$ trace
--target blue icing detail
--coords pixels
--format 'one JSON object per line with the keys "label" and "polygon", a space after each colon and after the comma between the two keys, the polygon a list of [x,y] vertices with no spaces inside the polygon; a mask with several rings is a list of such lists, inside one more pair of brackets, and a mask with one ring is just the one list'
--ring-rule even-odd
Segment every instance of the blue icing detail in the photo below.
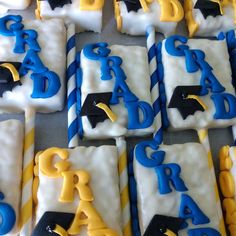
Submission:
{"label": "blue icing detail", "polygon": [[[31,95],[32,98],[48,98],[54,96],[59,90],[61,86],[60,80],[58,76],[55,72],[49,71],[44,65],[40,59],[37,53],[41,50],[39,45],[37,41],[38,33],[34,30],[23,30],[24,26],[22,23],[22,17],[20,16],[8,15],[0,18],[0,34],[7,36],[15,36],[15,46],[13,51],[16,53],[26,53],[26,45],[28,49],[24,59],[19,72],[20,76],[25,76],[29,70],[33,71],[31,78],[34,82],[33,91]],[[8,26],[8,24],[13,21],[14,22]]]}
{"label": "blue icing detail", "polygon": [[161,51],[162,47],[162,43],[158,43],[157,48],[157,65],[158,69],[159,87],[159,94],[161,101],[161,110],[162,122],[162,126],[164,129],[168,127],[169,126],[169,122],[166,107],[166,98],[164,82],[164,71],[162,63],[162,56]]}
{"label": "blue icing detail", "polygon": [[210,71],[213,69],[205,60],[205,54],[203,51],[195,49],[196,50],[186,50],[184,51],[186,60],[186,68],[187,72],[192,73],[196,72],[200,69],[203,71]]}
{"label": "blue icing detail", "polygon": [[[216,111],[214,115],[214,119],[231,119],[236,117],[236,98],[234,95],[227,93],[223,93],[219,94],[213,94],[211,97],[215,105]],[[227,104],[227,109],[225,104]]]}
{"label": "blue icing detail", "polygon": [[[83,50],[84,56],[91,60],[98,60],[102,57],[107,57],[110,53],[111,51],[108,47],[107,49],[108,44],[104,42],[99,42],[101,43],[90,44],[86,45]],[[95,50],[96,48],[96,52]]]}
{"label": "blue icing detail", "polygon": [[41,49],[37,41],[37,37],[38,35],[36,31],[34,30],[16,30],[18,31],[14,31],[16,37],[16,41],[14,51],[16,53],[24,53],[25,51],[26,45],[28,45],[28,48],[34,50],[35,52],[39,52]]}
{"label": "blue icing detail", "polygon": [[[129,191],[131,202],[131,217],[132,231],[132,235],[135,236],[141,236],[138,217],[137,200],[137,192],[136,183],[133,172],[128,171],[129,179]],[[128,166],[128,170],[132,170],[133,168],[134,149],[132,149],[129,154],[128,159],[129,157]]]}
{"label": "blue icing detail", "polygon": [[[144,166],[150,168],[156,167],[162,164],[163,160],[164,162],[165,152],[163,151],[158,151],[159,147],[158,143],[156,141],[152,140],[148,141],[144,141],[137,144],[135,148],[135,156],[138,162]],[[155,151],[148,157],[146,152],[146,148],[148,148],[148,147]]]}
{"label": "blue icing detail", "polygon": [[[1,18],[0,19],[0,34],[4,36],[15,36],[14,31],[22,29],[24,27],[22,23],[21,24],[22,18],[20,15],[7,15]],[[9,29],[7,26],[9,22],[13,22],[11,21],[16,22],[9,26]]]}
{"label": "blue icing detail", "polygon": [[81,109],[81,95],[82,77],[82,70],[80,66],[80,60],[81,52],[78,52],[76,56],[77,69],[76,74],[76,78],[77,94],[77,100],[76,98],[77,103],[76,110],[77,108],[78,124],[78,130],[79,136],[82,140],[83,136],[83,128],[82,119],[80,115],[79,116]]}
{"label": "blue icing detail", "polygon": [[[4,235],[8,233],[12,230],[14,226],[16,221],[16,217],[15,212],[11,205],[10,205],[6,203],[0,202],[0,220],[1,218],[0,225],[0,235]],[[4,198],[4,194],[0,192],[0,200],[3,200]]]}
{"label": "blue icing detail", "polygon": [[195,228],[197,229],[192,229],[188,230],[188,235],[191,236],[221,236],[221,234],[216,230],[212,228]]}
{"label": "blue icing detail", "polygon": [[60,85],[60,80],[58,76],[55,72],[50,71],[46,71],[42,73],[33,73],[31,76],[32,81],[33,79],[33,91],[31,95],[32,98],[48,98],[53,96],[59,91],[61,84]]}
{"label": "blue icing detail", "polygon": [[36,73],[42,73],[46,71],[47,69],[42,62],[38,55],[36,51],[29,49],[31,50],[28,50],[24,59],[22,63],[21,67],[19,71],[20,75],[23,76],[27,74],[29,70],[30,70]]}
{"label": "blue icing detail", "polygon": [[179,165],[174,163],[169,163],[171,164],[163,164],[159,166],[158,165],[155,169],[158,179],[158,186],[160,194],[167,194],[171,192],[172,192],[172,190],[170,186],[170,182],[176,191],[183,192],[188,190],[184,183],[184,181],[180,178],[181,168]]}
{"label": "blue icing detail", "polygon": [[[138,101],[138,98],[132,93],[127,85],[124,80],[121,79],[123,78],[119,78],[117,77],[115,81],[115,84],[112,95],[110,102],[110,104],[114,105],[119,103],[119,97],[123,97],[124,101],[124,102],[128,104],[128,103]],[[137,116],[137,113],[136,114]]]}
{"label": "blue icing detail", "polygon": [[212,72],[210,71],[202,71],[202,74],[200,80],[200,84],[202,87],[201,96],[208,94],[208,89],[211,89],[211,92],[214,93],[220,93],[224,91],[225,89],[219,82]]}
{"label": "blue icing detail", "polygon": [[[185,219],[191,219],[193,224],[195,225],[211,223],[208,217],[204,214],[198,206],[196,202],[188,195],[186,194],[182,194],[181,196],[181,200],[179,212],[179,217]],[[185,224],[183,227],[187,227],[188,225],[186,221]]]}
{"label": "blue icing detail", "polygon": [[175,44],[177,40],[183,44],[185,44],[189,41],[188,40],[186,37],[178,35],[174,35],[169,37],[168,37],[165,42],[165,48],[168,54],[169,54],[173,56],[185,56],[185,55],[184,51],[189,49],[189,47],[187,45],[180,45],[176,47]]}
{"label": "blue icing detail", "polygon": [[[154,113],[151,105],[146,102],[140,101],[136,101],[138,102],[127,102],[125,105],[128,111],[128,129],[143,129],[148,127],[152,125],[154,117]],[[143,117],[141,121],[140,119],[139,112],[142,111]]]}
{"label": "blue icing detail", "polygon": [[100,58],[101,66],[101,70],[102,74],[101,79],[104,80],[108,80],[112,79],[112,75],[111,72],[112,70],[116,78],[117,81],[117,79],[122,80],[120,79],[125,80],[126,78],[126,76],[124,72],[121,67],[122,61],[122,60],[120,57],[116,56],[113,56],[109,57],[102,57]]}

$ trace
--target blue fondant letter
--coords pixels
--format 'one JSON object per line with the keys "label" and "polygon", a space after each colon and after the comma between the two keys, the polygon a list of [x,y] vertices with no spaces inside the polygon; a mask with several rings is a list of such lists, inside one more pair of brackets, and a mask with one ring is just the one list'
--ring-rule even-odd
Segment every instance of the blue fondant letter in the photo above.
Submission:
{"label": "blue fondant letter", "polygon": [[[198,206],[196,202],[189,196],[185,194],[182,194],[181,199],[180,207],[179,212],[179,217],[185,219],[192,219],[192,223],[195,225],[204,224],[206,224],[210,222],[209,218],[204,214]],[[188,224],[186,222],[185,224],[186,228]]]}
{"label": "blue fondant letter", "polygon": [[32,98],[49,98],[55,95],[59,90],[61,85],[60,80],[57,74],[51,71],[46,71],[40,74],[34,73],[31,76],[32,81],[33,79],[33,91],[31,95]]}
{"label": "blue fondant letter", "polygon": [[37,52],[41,51],[40,50],[40,47],[37,41],[37,32],[34,30],[21,30],[19,31],[15,31],[16,41],[14,51],[16,53],[23,53],[27,50],[25,48],[27,44],[28,46],[28,48]]}
{"label": "blue fondant letter", "polygon": [[195,228],[197,229],[192,229],[188,230],[188,235],[191,236],[221,236],[221,234],[216,230],[212,228]]}
{"label": "blue fondant letter", "polygon": [[[22,19],[22,17],[18,15],[7,15],[1,18],[0,19],[0,34],[6,36],[14,36],[14,32],[15,30],[19,30],[23,28],[23,24],[21,23]],[[7,27],[7,26],[10,21],[16,22]]]}
{"label": "blue fondant letter", "polygon": [[[153,168],[158,166],[161,165],[164,160],[165,154],[165,152],[163,151],[158,150],[159,147],[157,143],[153,140],[149,141],[144,141],[138,144],[135,149],[135,156],[138,162],[144,166],[149,168]],[[148,157],[146,150],[148,147],[155,151]]]}
{"label": "blue fondant letter", "polygon": [[[227,93],[223,93],[219,94],[214,94],[210,97],[213,101],[214,102],[216,111],[214,115],[214,119],[231,119],[236,117],[236,98],[234,95]],[[226,110],[226,103],[228,108]]]}
{"label": "blue fondant letter", "polygon": [[180,166],[174,163],[169,163],[171,164],[163,164],[157,167],[155,170],[157,174],[159,190],[160,194],[166,194],[172,192],[172,190],[170,186],[170,182],[172,184],[175,190],[181,192],[186,191],[188,190],[184,183],[184,182],[180,177],[181,170]]}
{"label": "blue fondant letter", "polygon": [[181,36],[177,35],[173,35],[173,36],[168,37],[165,42],[165,48],[168,54],[172,55],[173,56],[185,56],[185,55],[184,51],[189,49],[190,48],[186,45],[180,45],[176,47],[175,44],[176,41],[180,41],[181,43],[186,44],[188,40],[186,37]]}
{"label": "blue fondant letter", "polygon": [[[142,101],[139,101],[135,102],[129,102],[125,104],[128,111],[128,129],[142,129],[150,127],[152,125],[154,117],[154,113],[152,108],[150,104],[147,103]],[[142,114],[142,120],[140,120],[140,116],[139,115],[141,110]]]}
{"label": "blue fondant letter", "polygon": [[35,51],[31,50],[28,50],[26,55],[24,59],[20,69],[19,72],[21,76],[23,76],[27,74],[29,70],[33,71],[35,73],[41,73],[47,70],[47,69],[43,64],[38,55]]}
{"label": "blue fondant letter", "polygon": [[84,56],[91,60],[98,60],[102,57],[107,57],[111,51],[111,50],[107,48],[108,44],[103,42],[99,42],[101,43],[90,44],[86,45],[83,50]]}
{"label": "blue fondant letter", "polygon": [[224,91],[225,89],[219,82],[212,72],[213,71],[202,71],[201,79],[200,80],[200,84],[202,87],[201,96],[208,94],[208,89],[211,89],[211,92],[214,93],[220,93]]}

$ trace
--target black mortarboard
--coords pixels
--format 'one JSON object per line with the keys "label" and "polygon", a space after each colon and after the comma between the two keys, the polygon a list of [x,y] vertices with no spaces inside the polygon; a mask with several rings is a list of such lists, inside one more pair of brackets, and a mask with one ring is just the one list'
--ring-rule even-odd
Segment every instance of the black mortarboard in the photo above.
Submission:
{"label": "black mortarboard", "polygon": [[11,91],[15,86],[20,85],[21,85],[21,83],[18,79],[18,81],[14,81],[13,75],[11,71],[6,67],[5,68],[4,64],[11,64],[15,69],[18,72],[20,68],[22,63],[18,62],[12,62],[0,61],[0,97],[2,97],[3,93],[6,91]]}
{"label": "black mortarboard", "polygon": [[184,223],[184,219],[179,218],[175,217],[166,216],[160,215],[155,215],[152,219],[145,232],[143,236],[166,236],[169,234],[165,234],[166,232],[171,231],[172,235],[178,235],[178,231],[180,230],[183,223]]}
{"label": "black mortarboard", "polygon": [[71,0],[46,0],[48,1],[51,8],[53,10],[57,7],[62,7],[67,4],[71,4],[72,3]]}
{"label": "black mortarboard", "polygon": [[110,100],[112,95],[112,92],[107,92],[105,93],[96,93],[88,94],[82,106],[80,113],[81,116],[87,116],[92,128],[95,128],[97,124],[97,123],[102,122],[107,119],[109,118],[105,111],[96,106],[99,103],[103,103],[107,105],[109,107]]}
{"label": "black mortarboard", "polygon": [[58,225],[67,231],[70,227],[75,216],[76,215],[72,213],[52,212],[45,212],[41,219],[40,219],[38,223],[33,231],[31,236],[58,236],[58,234],[54,233],[53,230],[55,229],[56,225]]}
{"label": "black mortarboard", "polygon": [[218,16],[216,15],[223,15],[220,3],[220,1],[201,0],[198,0],[195,5],[194,7],[195,9],[199,9],[203,15],[205,19],[210,15],[214,17]]}
{"label": "black mortarboard", "polygon": [[128,12],[133,11],[137,12],[141,7],[142,9],[141,3],[140,5],[140,0],[116,0],[119,1],[123,1],[125,4],[127,8],[127,10]]}
{"label": "black mortarboard", "polygon": [[177,86],[174,91],[171,98],[168,108],[177,108],[179,111],[183,119],[186,119],[189,115],[193,115],[196,111],[203,111],[205,110],[202,104],[196,99],[188,98],[189,95],[199,95],[201,94],[202,86]]}

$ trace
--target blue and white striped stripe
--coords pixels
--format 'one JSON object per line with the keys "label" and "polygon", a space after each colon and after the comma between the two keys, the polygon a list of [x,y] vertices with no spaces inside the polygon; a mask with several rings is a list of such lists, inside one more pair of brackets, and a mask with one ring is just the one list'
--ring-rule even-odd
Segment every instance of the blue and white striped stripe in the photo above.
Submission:
{"label": "blue and white striped stripe", "polygon": [[158,144],[162,143],[163,139],[162,129],[161,110],[161,101],[159,93],[159,87],[158,80],[157,65],[156,50],[155,33],[155,29],[152,25],[147,28],[146,36],[148,53],[148,58],[150,71],[151,87],[150,89],[153,102],[154,117],[154,121],[156,128],[154,135],[154,139],[158,142]]}
{"label": "blue and white striped stripe", "polygon": [[69,24],[67,30],[67,46],[66,50],[67,56],[67,73],[66,71],[67,79],[67,95],[68,117],[68,147],[71,148],[77,146],[78,146],[78,124],[77,111],[77,107],[76,103],[77,99],[76,90],[77,90],[76,81],[76,72],[77,68],[76,63],[76,42],[75,25],[73,24]]}

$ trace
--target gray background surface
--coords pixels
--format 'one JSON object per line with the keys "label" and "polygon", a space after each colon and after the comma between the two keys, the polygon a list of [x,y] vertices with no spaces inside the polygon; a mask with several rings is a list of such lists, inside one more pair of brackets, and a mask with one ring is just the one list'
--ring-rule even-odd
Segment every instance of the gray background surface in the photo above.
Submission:
{"label": "gray background surface", "polygon": [[[67,110],[65,105],[64,111],[51,114],[36,114],[36,134],[35,141],[36,139],[35,151],[43,150],[49,147],[55,146],[62,147],[67,147]],[[133,37],[121,34],[117,32],[113,12],[112,0],[106,0],[103,21],[103,30],[101,34],[91,33],[85,33],[77,34],[77,50],[81,50],[86,43],[105,41],[110,44],[133,45],[137,45],[146,46],[146,41],[145,37]],[[213,129],[209,131],[210,142],[217,176],[219,172],[219,165],[218,154],[220,147],[227,144],[229,145],[233,145],[233,138],[230,126],[228,129]],[[173,144],[189,142],[198,142],[198,139],[196,131],[190,130],[189,131],[173,132],[164,132],[164,144]],[[96,146],[104,144],[114,144],[114,140],[109,140],[107,141],[81,141],[80,144],[85,146],[94,145]],[[35,4],[33,3],[30,8],[25,11],[17,12],[10,12],[20,14],[29,19],[34,19],[34,14]],[[127,145],[129,151],[137,142],[146,139],[151,139],[151,136],[143,139],[137,138],[127,138]],[[0,120],[5,120],[9,118],[16,118],[24,121],[24,115],[1,115]],[[177,33],[180,34],[186,35],[186,27],[183,20],[178,26]],[[162,34],[157,34],[157,42],[162,40],[163,38]]]}

